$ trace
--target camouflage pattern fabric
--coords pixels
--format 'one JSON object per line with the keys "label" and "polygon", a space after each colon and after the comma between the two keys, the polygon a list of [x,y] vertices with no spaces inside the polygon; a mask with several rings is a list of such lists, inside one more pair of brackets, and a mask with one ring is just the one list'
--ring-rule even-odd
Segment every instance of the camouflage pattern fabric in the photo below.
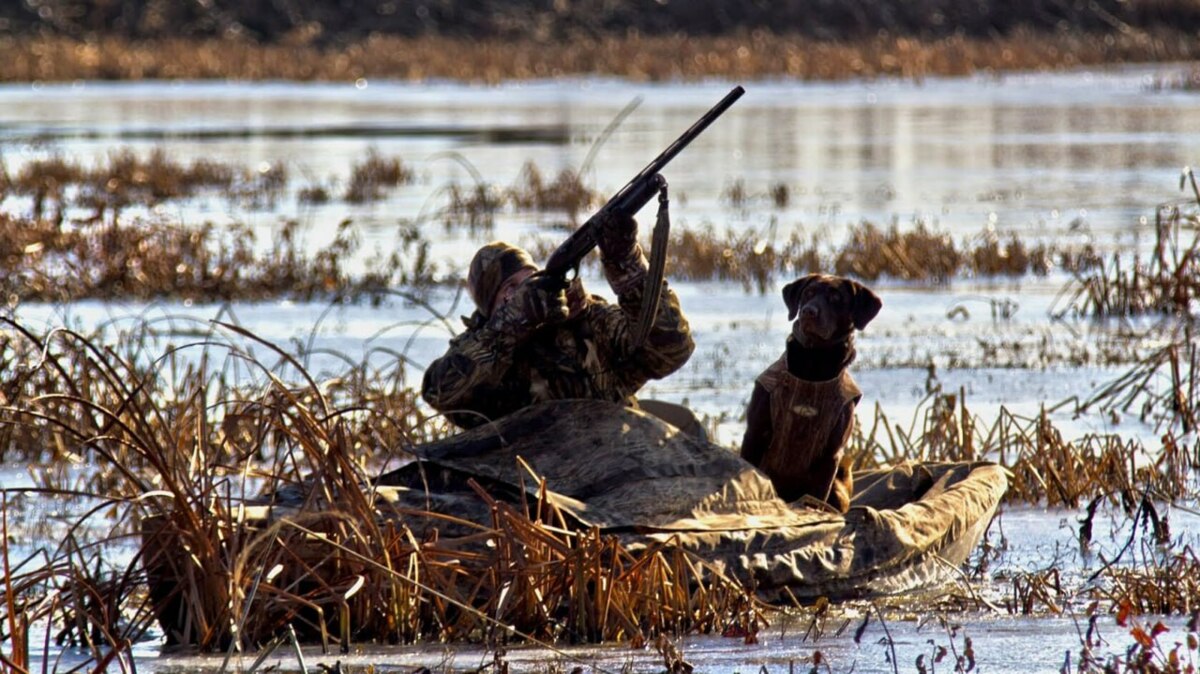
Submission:
{"label": "camouflage pattern fabric", "polygon": [[484,246],[476,252],[470,264],[467,281],[468,292],[476,306],[484,317],[489,315],[496,296],[506,279],[522,269],[536,270],[537,266],[527,252],[520,248],[501,241],[495,241]]}
{"label": "camouflage pattern fabric", "polygon": [[[422,537],[425,525],[448,535],[446,518],[413,516],[414,511],[429,509],[488,526],[493,521],[491,508],[466,482],[472,478],[494,497],[515,504],[543,496],[565,515],[569,526],[615,534],[634,553],[659,545],[676,546],[698,555],[727,576],[755,589],[763,600],[788,603],[823,596],[833,599],[905,592],[961,577],[958,569],[979,542],[1007,487],[1006,470],[986,462],[900,464],[889,469],[859,472],[851,509],[845,515],[785,502],[777,496],[769,479],[726,447],[700,441],[643,412],[598,401],[569,400],[537,404],[491,424],[412,448],[419,460],[378,478],[374,493],[395,504],[400,519]],[[457,535],[477,535],[478,530],[462,529]],[[384,484],[402,487],[390,494]]]}
{"label": "camouflage pattern fabric", "polygon": [[568,289],[568,302],[574,305],[567,320],[553,325],[529,327],[513,316],[519,302],[509,302],[487,320],[467,320],[467,331],[453,339],[446,354],[429,365],[424,376],[422,395],[427,402],[461,428],[471,428],[540,401],[582,398],[633,404],[635,394],[648,380],[665,377],[683,366],[695,347],[676,294],[666,286],[647,341],[639,350],[633,347],[633,328],[639,314],[648,264],[637,245],[622,260],[605,260],[605,273],[619,300],[616,306],[597,296],[585,296],[580,289]]}

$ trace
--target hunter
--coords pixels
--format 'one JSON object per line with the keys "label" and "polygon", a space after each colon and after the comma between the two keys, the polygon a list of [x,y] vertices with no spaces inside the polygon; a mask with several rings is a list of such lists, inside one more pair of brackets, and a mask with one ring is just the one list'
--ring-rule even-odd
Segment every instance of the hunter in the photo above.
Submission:
{"label": "hunter", "polygon": [[600,223],[598,241],[606,280],[619,301],[616,305],[585,291],[578,277],[566,284],[553,276],[542,274],[525,250],[500,241],[482,247],[471,261],[466,285],[477,310],[464,321],[468,330],[451,340],[448,352],[427,367],[421,393],[427,402],[461,428],[471,428],[540,401],[574,398],[601,399],[637,406],[635,394],[649,379],[663,378],[680,368],[694,351],[694,344],[677,296],[665,285],[646,342],[638,347],[633,337],[649,267],[637,238],[638,226],[633,217],[610,215]]}

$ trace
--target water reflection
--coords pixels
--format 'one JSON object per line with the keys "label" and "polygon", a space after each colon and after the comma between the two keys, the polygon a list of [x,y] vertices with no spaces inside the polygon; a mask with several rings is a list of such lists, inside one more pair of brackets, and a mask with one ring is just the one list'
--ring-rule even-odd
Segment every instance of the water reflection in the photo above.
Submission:
{"label": "water reflection", "polygon": [[[1200,97],[1144,92],[1142,73],[1132,72],[1100,77],[1077,74],[991,80],[931,80],[924,85],[890,82],[837,84],[749,83],[747,96],[672,164],[668,172],[676,198],[675,226],[763,227],[774,220],[781,236],[798,227],[836,240],[845,224],[927,219],[961,239],[990,224],[1053,240],[1091,238],[1110,248],[1145,245],[1155,203],[1174,197],[1179,168],[1200,156]],[[366,228],[369,246],[388,247],[396,222],[429,209],[439,186],[472,179],[446,152],[460,154],[496,186],[510,185],[528,160],[548,175],[582,164],[599,132],[630,99],[641,94],[646,101],[601,151],[591,180],[600,190],[615,190],[728,89],[727,84],[642,86],[608,81],[492,87],[373,83],[366,89],[342,85],[92,84],[42,88],[0,87],[0,150],[8,170],[52,152],[94,161],[120,145],[143,150],[161,146],[181,161],[203,157],[247,165],[283,159],[296,183],[333,175],[342,180],[369,148],[404,157],[420,177],[379,204],[360,206],[334,203],[304,212],[314,245],[345,216]],[[925,395],[923,361],[980,348],[984,336],[1038,349],[1041,335],[1076,344],[1045,317],[1059,285],[1025,279],[1001,284],[933,290],[888,287],[884,313],[860,339],[856,373],[870,405],[880,404],[894,420],[911,420]],[[688,402],[704,415],[729,415],[716,436],[727,445],[740,440],[742,410],[754,376],[780,353],[787,324],[777,295],[745,297],[737,286],[676,284],[697,335],[698,352],[680,374],[645,389],[648,396]],[[415,365],[407,380],[418,381],[420,368],[444,350],[447,333],[434,326],[421,306],[347,307],[323,316],[325,306],[276,304],[245,311],[246,328],[280,345],[297,336],[328,353],[355,355],[378,346],[404,353]],[[1095,367],[1048,372],[1002,366],[939,373],[946,390],[964,390],[973,410],[990,420],[1001,405],[1028,414],[1118,374]],[[892,671],[873,630],[862,648],[845,638],[815,645],[779,630],[762,648],[739,650],[737,642],[700,638],[690,646],[705,671],[745,671],[748,662],[780,670],[819,647],[843,670]],[[1056,669],[1079,642],[1069,620],[985,619],[967,625],[988,670]],[[1038,512],[1013,518],[1011,541],[1015,563],[1026,569],[1074,542],[1074,530],[1057,524],[1078,514]],[[424,232],[439,238],[443,264],[452,266],[483,237],[560,237],[523,214],[506,213],[489,234],[448,233],[439,225]],[[963,293],[1020,297],[1020,311],[1013,320],[950,320],[945,307],[961,303]],[[940,636],[905,622],[893,626],[906,664]],[[110,319],[110,306],[84,303],[65,310],[94,324]],[[741,179],[753,198],[745,211],[729,207],[721,194]],[[262,218],[268,226],[298,209],[288,202],[269,214],[230,213],[230,219]],[[450,291],[438,291],[431,301],[451,317],[465,312]],[[65,323],[57,307],[21,307],[49,324]],[[765,193],[777,183],[789,188],[788,206],[777,209]],[[215,316],[220,307],[169,307],[163,311]],[[216,217],[199,206],[181,213],[186,222]],[[363,661],[401,663],[394,652]],[[313,360],[318,372],[344,364]],[[1136,435],[1135,421],[1115,430]],[[7,487],[16,479],[11,471],[0,475]],[[1036,634],[1038,653],[1024,653]]]}
{"label": "water reflection", "polygon": [[[1080,218],[1102,246],[1139,227],[1137,217],[1172,195],[1179,169],[1200,154],[1200,98],[1145,91],[1145,71],[1102,74],[1083,73],[1006,78],[833,84],[748,83],[749,94],[668,169],[673,186],[688,200],[680,215],[689,221],[754,226],[768,210],[784,228],[841,226],[861,220],[923,219],[956,233],[974,233],[986,225],[1060,237]],[[10,170],[29,156],[52,150],[95,158],[117,145],[165,147],[173,153],[253,162],[285,159],[310,175],[344,174],[369,146],[400,155],[419,169],[424,180],[393,196],[396,215],[405,215],[440,183],[467,178],[455,162],[426,161],[438,151],[458,151],[496,185],[511,185],[525,161],[535,161],[546,173],[580,165],[602,127],[636,94],[646,101],[599,153],[593,182],[604,191],[618,188],[726,90],[726,84],[647,85],[596,81],[534,84],[494,88],[373,82],[364,90],[351,85],[159,83],[0,88],[0,140]],[[789,206],[777,210],[764,198],[753,204],[757,219],[728,212],[719,195],[739,178],[754,196],[777,184],[789,188]],[[28,140],[41,137],[50,144],[29,148]]]}

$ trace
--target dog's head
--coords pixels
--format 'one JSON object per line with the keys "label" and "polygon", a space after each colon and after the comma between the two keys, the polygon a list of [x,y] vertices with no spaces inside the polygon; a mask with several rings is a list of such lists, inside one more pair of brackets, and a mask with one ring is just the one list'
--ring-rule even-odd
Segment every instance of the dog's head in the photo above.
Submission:
{"label": "dog's head", "polygon": [[858,282],[842,277],[823,274],[810,274],[787,284],[782,292],[790,321],[795,319],[792,330],[795,337],[804,345],[819,345],[836,343],[849,337],[854,329],[863,329],[878,313],[883,305],[880,298],[872,291]]}

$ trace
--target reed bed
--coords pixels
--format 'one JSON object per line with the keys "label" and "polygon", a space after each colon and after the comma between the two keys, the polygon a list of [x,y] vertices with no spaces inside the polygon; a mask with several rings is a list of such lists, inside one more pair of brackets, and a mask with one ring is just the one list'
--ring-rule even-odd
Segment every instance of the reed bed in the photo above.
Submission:
{"label": "reed bed", "polygon": [[1172,341],[1142,358],[1123,374],[1083,399],[1075,398],[1071,400],[1077,415],[1096,410],[1116,419],[1123,414],[1133,414],[1142,422],[1155,424],[1157,428],[1170,430],[1185,435],[1200,427],[1200,412],[1197,408],[1197,402],[1200,398],[1200,349],[1197,345],[1194,323],[1188,322],[1183,324]]}
{"label": "reed bed", "polygon": [[[631,554],[612,537],[573,528],[541,497],[516,504],[497,502],[482,488],[476,494],[494,513],[490,525],[459,522],[466,534],[448,538],[405,524],[430,515],[396,516],[369,486],[369,469],[405,456],[405,448],[449,430],[423,417],[402,378],[365,366],[320,383],[302,367],[303,354],[291,355],[231,324],[215,324],[191,346],[171,348],[160,358],[128,352],[64,329],[41,336],[10,323],[11,340],[26,340],[23,366],[29,373],[0,410],[9,456],[53,446],[93,467],[94,482],[56,484],[53,471],[42,475],[41,498],[83,500],[90,504],[65,543],[33,561],[10,560],[10,537],[1,538],[8,585],[0,618],[18,647],[8,660],[21,668],[29,662],[28,625],[48,621],[63,643],[93,647],[95,663],[124,656],[155,617],[170,627],[167,640],[212,649],[255,649],[291,630],[333,648],[364,641],[469,640],[498,644],[510,638],[549,642],[619,640],[645,644],[656,636],[735,629],[752,635],[765,623],[763,607],[744,589],[670,544]],[[286,487],[299,494],[300,507],[289,516],[256,519],[262,494]],[[98,562],[97,553],[142,533],[135,558],[124,566]],[[147,579],[178,579],[165,586],[145,594]],[[278,359],[275,367],[251,356],[250,347]],[[248,382],[230,384],[238,371]],[[4,523],[11,511],[5,492]]]}
{"label": "reed bed", "polygon": [[949,234],[933,232],[920,222],[910,230],[902,230],[896,223],[885,229],[867,221],[851,227],[845,243],[833,247],[814,236],[807,239],[801,232],[794,232],[785,240],[779,241],[774,229],[717,232],[713,227],[682,231],[672,243],[668,258],[671,277],[689,280],[737,281],[748,291],[765,292],[773,288],[780,278],[813,272],[835,273],[869,281],[885,278],[940,284],[963,275],[997,276],[1045,275],[1053,268],[1066,263],[1078,268],[1086,266],[1080,255],[1045,245],[1028,246],[1014,234],[1002,236],[988,230],[956,243]]}
{"label": "reed bed", "polygon": [[388,189],[412,182],[415,173],[397,157],[383,157],[376,149],[370,149],[365,159],[360,163],[355,163],[343,199],[350,203],[361,203],[380,200],[384,197]]}
{"label": "reed bed", "polygon": [[1143,551],[1140,562],[1133,565],[1107,565],[1094,574],[1097,582],[1090,594],[1104,601],[1122,614],[1135,615],[1175,615],[1192,616],[1200,612],[1200,559],[1191,546],[1164,552],[1160,543]]}
{"label": "reed bed", "polygon": [[[290,223],[275,238],[274,249],[257,261],[246,258],[254,240],[243,227],[170,227],[159,218],[120,217],[132,205],[148,207],[211,193],[252,208],[272,204],[288,195],[288,174],[282,163],[266,164],[257,171],[209,161],[177,162],[158,149],[145,157],[122,149],[96,167],[85,167],[54,155],[25,164],[15,176],[0,170],[0,192],[30,198],[32,214],[28,217],[6,214],[0,227],[13,235],[1,263],[12,278],[9,293],[19,299],[45,300],[90,297],[183,297],[189,299],[241,297],[238,286],[244,283],[246,299],[273,297],[287,290],[276,281],[297,280],[294,298],[379,291],[370,281],[392,280],[405,284],[456,283],[462,269],[435,270],[428,259],[429,239],[424,229],[430,220],[474,234],[491,233],[498,216],[505,212],[563,218],[546,224],[574,227],[603,197],[585,185],[578,170],[562,169],[551,181],[531,162],[508,187],[488,183],[465,159],[457,156],[474,178],[471,184],[452,183],[439,189],[444,204],[432,215],[422,212],[405,224],[399,254],[378,260],[356,280],[346,274],[346,257],[356,251],[355,229],[342,223],[337,241],[308,259],[297,250],[297,227]],[[908,228],[864,222],[853,225],[840,245],[796,231],[781,240],[775,220],[766,229],[719,232],[711,226],[681,231],[669,250],[672,278],[739,282],[746,291],[768,292],[782,277],[813,271],[831,271],[870,281],[886,278],[940,284],[961,276],[1044,275],[1056,267],[1068,270],[1079,279],[1107,276],[1107,263],[1091,248],[1058,248],[988,229],[958,241],[919,222]],[[341,199],[354,205],[378,200],[414,180],[413,169],[399,157],[385,157],[372,148],[352,166]],[[760,195],[736,180],[724,196],[732,208],[785,208],[791,196],[786,183],[772,184]],[[1170,293],[1178,306],[1194,291],[1193,257],[1161,236],[1155,260],[1177,259]],[[1078,308],[1115,283],[1087,279],[1078,290],[1067,289],[1065,305]],[[310,184],[295,191],[298,203],[317,204],[330,202],[333,186]],[[548,255],[558,241],[541,237],[529,247],[540,256]],[[63,249],[82,250],[85,245],[103,254],[77,261]],[[167,253],[147,261],[141,253],[158,245]],[[1129,303],[1106,311],[1140,311],[1140,306]],[[1181,223],[1194,216],[1178,213],[1165,221]],[[251,280],[231,279],[249,265]],[[1160,235],[1181,230],[1162,226]],[[1115,255],[1111,265],[1127,264]]]}
{"label": "reed bed", "polygon": [[[35,221],[48,217],[61,226],[69,207],[82,211],[74,220],[80,223],[118,222],[123,211],[131,206],[152,207],[169,202],[189,200],[202,195],[214,195],[239,206],[255,208],[274,207],[289,187],[289,172],[283,162],[269,162],[253,168],[201,158],[186,162],[171,158],[161,146],[143,155],[127,148],[113,150],[96,165],[90,166],[53,154],[24,163],[18,171],[0,170],[0,199],[9,195],[28,197],[31,201],[31,216]],[[384,156],[370,147],[364,156],[352,164],[342,198],[347,203],[358,204],[380,200],[391,190],[414,181],[414,172],[401,158]],[[330,200],[329,189],[316,185],[300,189],[296,199],[302,203],[324,203]]]}
{"label": "reed bed", "polygon": [[584,184],[578,171],[564,167],[552,181],[547,182],[536,165],[528,161],[522,169],[516,183],[507,193],[509,202],[517,209],[538,212],[561,212],[567,216],[571,224],[575,224],[580,214],[586,213],[601,204],[602,196]]}
{"label": "reed bed", "polygon": [[1069,68],[1109,63],[1192,60],[1200,48],[1183,32],[1159,28],[1142,31],[1052,32],[1017,29],[1003,35],[929,37],[925,39],[889,33],[841,40],[776,34],[764,31],[718,36],[691,34],[578,36],[568,40],[512,40],[507,38],[434,36],[409,38],[377,34],[343,46],[294,43],[261,44],[247,40],[166,38],[137,41],[107,35],[85,41],[53,36],[16,38],[0,42],[0,81],[20,82],[43,81],[172,79],[298,80],[353,81],[363,78],[422,80],[445,78],[487,82],[584,74],[656,81],[720,78],[738,80],[777,77],[824,80],[854,77],[965,75],[980,72]]}
{"label": "reed bed", "polygon": [[1174,315],[1186,317],[1194,316],[1194,305],[1200,304],[1200,191],[1190,169],[1185,169],[1180,184],[1181,188],[1189,188],[1194,198],[1186,201],[1161,205],[1155,213],[1155,245],[1148,260],[1137,256],[1131,261],[1115,252],[1109,259],[1074,270],[1073,280],[1063,291],[1053,312],[1057,316],[1083,316],[1097,319],[1155,314]]}
{"label": "reed bed", "polygon": [[963,391],[948,393],[936,389],[925,399],[908,428],[890,419],[877,404],[870,419],[861,416],[847,450],[856,467],[876,468],[902,461],[996,461],[1010,470],[1009,488],[1005,498],[1011,502],[1045,503],[1049,507],[1079,508],[1090,501],[1101,498],[1128,505],[1138,503],[1142,494],[1169,501],[1195,496],[1194,474],[1200,469],[1200,440],[1190,447],[1186,436],[1164,433],[1161,447],[1149,448],[1114,434],[1088,434],[1068,442],[1044,409],[1034,417],[1018,416],[1002,405],[996,419],[988,423],[970,412]]}
{"label": "reed bed", "polygon": [[150,207],[170,201],[192,198],[204,192],[216,192],[233,202],[259,206],[272,205],[287,184],[287,171],[281,163],[267,164],[254,170],[205,159],[197,159],[187,163],[171,159],[161,147],[144,156],[127,149],[114,150],[97,166],[86,166],[58,155],[32,160],[11,176],[7,170],[0,172],[0,196],[17,195],[32,199],[32,218],[40,221],[46,214],[57,224],[62,224],[68,206],[75,206],[88,212],[80,220],[89,224],[106,220],[115,223],[124,209],[134,205]]}
{"label": "reed bed", "polygon": [[334,298],[344,301],[377,300],[396,287],[417,288],[435,283],[434,269],[428,257],[428,244],[419,238],[401,237],[393,255],[368,260],[364,270],[350,273],[361,244],[357,228],[348,221],[341,222],[332,241],[313,253],[307,252],[299,222],[289,221],[277,228],[268,246],[259,249],[256,231],[244,225],[219,226],[209,223],[189,228],[159,219],[62,227],[52,219],[30,219],[0,212],[0,290],[10,306],[23,302],[66,302],[85,299],[151,300],[169,297],[193,301],[252,300],[287,298],[312,301]]}
{"label": "reed bed", "polygon": [[[494,514],[487,525],[445,521],[467,533],[440,536],[387,513],[386,499],[367,487],[371,468],[442,432],[422,417],[403,381],[364,366],[320,383],[301,366],[305,354],[290,355],[232,325],[216,325],[194,345],[151,359],[154,342],[121,337],[122,349],[66,330],[39,336],[10,323],[8,358],[29,373],[0,410],[7,446],[64,447],[53,461],[89,461],[102,479],[69,484],[45,473],[40,497],[86,499],[90,508],[59,546],[29,560],[10,559],[9,536],[1,537],[8,584],[0,621],[19,647],[4,658],[23,668],[43,645],[28,643],[29,625],[50,622],[55,643],[90,648],[94,664],[119,662],[158,617],[174,628],[167,639],[221,650],[270,648],[290,632],[333,649],[367,641],[470,640],[497,646],[507,640],[656,642],[656,636],[708,632],[754,636],[766,623],[768,612],[748,592],[669,544],[634,553],[594,530],[576,529],[542,497],[533,494],[520,503],[499,502],[479,486],[476,495]],[[1100,435],[1065,443],[1046,413],[1024,420],[1006,411],[989,427],[970,414],[963,393],[945,394],[935,389],[925,410],[907,431],[876,411],[874,423],[861,425],[851,450],[860,467],[899,460],[974,460],[996,457],[1014,473],[1010,499],[1071,506],[1108,499],[1149,520],[1150,499],[1185,496],[1200,459],[1200,448],[1162,453],[1156,462],[1137,462],[1144,448]],[[1170,582],[1129,565],[1112,566],[1099,599],[1138,606],[1194,606],[1194,555],[1166,565]],[[1008,610],[1027,613],[1067,602],[1061,578],[1045,573],[1015,577]],[[263,520],[261,494],[282,486],[299,495],[297,510]],[[113,565],[100,552],[141,533],[146,534],[133,561]],[[183,578],[175,592],[145,593],[146,582],[155,577]],[[248,354],[248,346],[261,347],[278,359],[270,368]],[[231,386],[230,373],[240,371],[256,385]],[[407,512],[416,519],[446,516]],[[4,523],[12,508],[5,493]]]}
{"label": "reed bed", "polygon": [[[458,283],[464,269],[441,269],[429,258],[430,242],[420,222],[408,222],[400,229],[395,252],[359,263],[355,258],[361,247],[358,228],[348,219],[339,224],[334,239],[321,249],[307,253],[298,221],[288,220],[273,233],[269,246],[259,249],[256,231],[240,224],[184,226],[159,218],[63,224],[57,217],[31,218],[0,212],[0,289],[11,303],[23,301],[69,301],[83,299],[138,299],[179,298],[193,301],[338,298],[375,301],[393,287],[414,288]],[[739,283],[746,292],[770,293],[783,277],[830,270],[870,281],[886,277],[942,284],[960,275],[1003,275],[1044,274],[1053,263],[1048,249],[1038,246],[1032,254],[1015,238],[1002,245],[985,236],[972,249],[953,242],[948,235],[932,235],[921,227],[910,233],[863,223],[854,228],[844,245],[830,252],[817,240],[796,232],[780,243],[770,231],[717,232],[711,228],[679,231],[667,252],[671,279]],[[463,188],[454,183],[447,188],[448,203],[439,216],[448,228],[464,228],[473,233],[488,233],[506,204],[522,204],[575,218],[594,195],[555,185],[565,180],[561,175],[551,186],[509,188],[506,194],[484,184]],[[538,260],[549,256],[560,240],[542,238],[528,247]],[[912,260],[936,260],[936,264],[918,265]]]}

